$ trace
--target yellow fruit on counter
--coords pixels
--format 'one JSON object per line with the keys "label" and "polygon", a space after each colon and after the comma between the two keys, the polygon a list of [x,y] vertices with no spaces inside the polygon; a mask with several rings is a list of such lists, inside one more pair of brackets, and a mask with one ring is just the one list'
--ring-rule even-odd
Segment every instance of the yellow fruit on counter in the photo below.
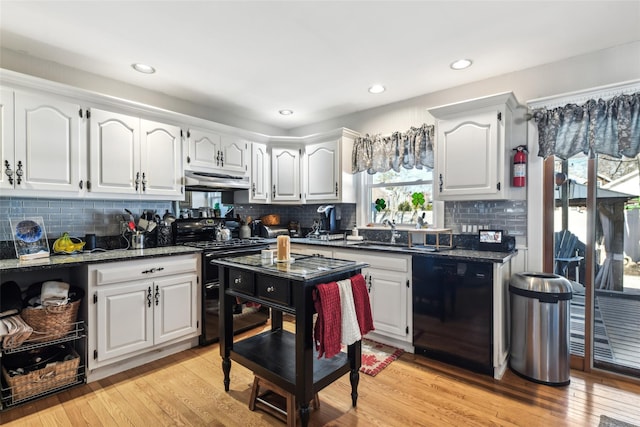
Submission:
{"label": "yellow fruit on counter", "polygon": [[61,237],[55,240],[53,245],[53,249],[55,253],[64,252],[73,252],[82,250],[86,242],[82,242],[76,243],[74,242],[66,231]]}

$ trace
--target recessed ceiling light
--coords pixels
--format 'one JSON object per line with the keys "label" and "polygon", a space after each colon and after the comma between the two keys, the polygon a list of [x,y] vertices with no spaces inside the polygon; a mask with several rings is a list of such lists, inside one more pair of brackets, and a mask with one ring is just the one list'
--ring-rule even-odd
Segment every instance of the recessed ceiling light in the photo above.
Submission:
{"label": "recessed ceiling light", "polygon": [[472,65],[472,61],[468,59],[460,59],[450,64],[450,68],[451,68],[455,70],[460,70],[465,69],[471,66]]}
{"label": "recessed ceiling light", "polygon": [[293,111],[289,109],[282,109],[284,110],[279,110],[279,114],[286,116],[294,114],[293,113]]}
{"label": "recessed ceiling light", "polygon": [[383,85],[379,84],[373,84],[368,90],[370,93],[375,94],[381,93],[385,91],[386,89]]}
{"label": "recessed ceiling light", "polygon": [[155,68],[149,65],[140,63],[135,63],[131,65],[133,69],[139,72],[147,74],[152,74],[156,72]]}

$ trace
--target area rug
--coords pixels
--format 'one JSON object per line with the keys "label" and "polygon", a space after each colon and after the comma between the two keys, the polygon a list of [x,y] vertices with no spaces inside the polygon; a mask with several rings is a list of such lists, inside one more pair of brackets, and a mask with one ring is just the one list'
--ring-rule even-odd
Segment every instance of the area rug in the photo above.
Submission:
{"label": "area rug", "polygon": [[404,350],[363,338],[361,348],[361,367],[359,371],[371,376],[375,376],[391,363],[403,354]]}
{"label": "area rug", "polygon": [[629,423],[622,421],[603,415],[601,415],[599,425],[599,427],[639,427],[634,424]]}

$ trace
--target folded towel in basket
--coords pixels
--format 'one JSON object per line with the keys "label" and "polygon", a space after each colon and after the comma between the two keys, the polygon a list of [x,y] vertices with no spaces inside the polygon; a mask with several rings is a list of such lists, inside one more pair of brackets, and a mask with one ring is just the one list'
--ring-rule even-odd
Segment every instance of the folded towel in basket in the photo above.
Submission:
{"label": "folded towel in basket", "polygon": [[42,305],[46,306],[57,305],[63,305],[68,303],[69,297],[69,290],[70,286],[68,283],[59,281],[46,281],[42,283],[41,293],[41,297],[40,295]]}

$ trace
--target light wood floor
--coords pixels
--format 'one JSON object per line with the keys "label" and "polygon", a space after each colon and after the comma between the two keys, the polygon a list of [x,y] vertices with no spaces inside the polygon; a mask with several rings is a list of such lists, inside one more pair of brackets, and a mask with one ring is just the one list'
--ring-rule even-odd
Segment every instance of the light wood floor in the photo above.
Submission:
{"label": "light wood floor", "polygon": [[[640,384],[572,371],[571,384],[565,387],[544,386],[527,381],[508,371],[501,381],[406,353],[375,377],[361,374],[357,409],[350,406],[350,387],[347,375],[320,392],[321,409],[311,412],[310,426],[465,426],[469,425],[530,426],[597,426],[602,414],[640,426]],[[160,426],[175,425],[198,426],[282,426],[281,422],[261,411],[250,412],[248,402],[253,376],[251,372],[236,363],[232,363],[230,392],[224,392],[218,344],[192,349],[94,383],[82,385],[0,414],[0,423],[7,426]]]}

